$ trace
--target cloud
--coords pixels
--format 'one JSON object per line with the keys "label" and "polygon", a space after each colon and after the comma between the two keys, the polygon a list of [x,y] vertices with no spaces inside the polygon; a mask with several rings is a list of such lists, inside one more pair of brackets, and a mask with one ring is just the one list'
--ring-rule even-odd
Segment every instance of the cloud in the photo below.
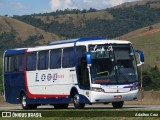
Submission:
{"label": "cloud", "polygon": [[92,8],[99,9],[103,9],[115,6],[123,3],[126,2],[137,1],[135,0],[51,0],[50,3],[51,9],[54,11],[58,10],[56,9],[61,10],[63,10],[68,8],[71,9],[77,8],[78,9],[87,9]]}
{"label": "cloud", "polygon": [[116,0],[112,1],[114,0],[109,0],[109,4],[112,6],[115,6],[123,3],[129,1],[127,0],[118,0],[114,1]]}
{"label": "cloud", "polygon": [[63,10],[68,8],[71,9],[76,8],[76,6],[74,6],[74,4],[73,0],[51,0],[50,3],[51,9],[55,11],[55,10],[59,9],[57,10]]}

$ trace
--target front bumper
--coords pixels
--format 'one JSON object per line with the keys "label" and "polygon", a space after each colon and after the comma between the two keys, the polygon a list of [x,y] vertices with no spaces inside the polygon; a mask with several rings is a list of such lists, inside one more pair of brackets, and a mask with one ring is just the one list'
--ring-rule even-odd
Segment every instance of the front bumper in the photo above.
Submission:
{"label": "front bumper", "polygon": [[93,103],[98,103],[96,102],[100,103],[109,102],[124,101],[129,101],[138,99],[138,96],[139,90],[133,90],[135,91],[131,91],[123,93],[107,93],[101,92],[91,91],[90,96],[91,94],[90,98],[90,102]]}

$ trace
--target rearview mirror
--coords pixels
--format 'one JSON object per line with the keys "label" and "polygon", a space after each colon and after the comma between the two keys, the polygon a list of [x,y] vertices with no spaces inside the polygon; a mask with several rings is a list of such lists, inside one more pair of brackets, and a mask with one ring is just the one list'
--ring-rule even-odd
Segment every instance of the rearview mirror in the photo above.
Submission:
{"label": "rearview mirror", "polygon": [[91,66],[92,62],[91,60],[91,56],[90,52],[88,52],[86,53],[87,65]]}
{"label": "rearview mirror", "polygon": [[142,66],[140,65],[144,64],[144,56],[143,52],[139,50],[136,50],[134,51],[138,53],[140,63],[138,64],[136,65],[138,66]]}

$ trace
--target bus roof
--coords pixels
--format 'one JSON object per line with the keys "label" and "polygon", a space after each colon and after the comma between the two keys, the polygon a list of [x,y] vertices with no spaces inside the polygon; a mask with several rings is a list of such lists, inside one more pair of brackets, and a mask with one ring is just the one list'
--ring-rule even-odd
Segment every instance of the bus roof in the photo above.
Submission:
{"label": "bus roof", "polygon": [[121,40],[110,40],[103,38],[78,38],[76,39],[64,40],[52,42],[49,44],[47,45],[49,46],[39,46],[27,48],[22,48],[10,49],[5,51],[5,55],[10,55],[24,53],[27,51],[29,52],[32,51],[37,51],[47,49],[45,50],[49,49],[52,49],[54,45],[54,48],[67,47],[75,45],[75,44],[80,45],[96,44],[103,44],[107,43],[112,44],[129,44],[132,42]]}
{"label": "bus roof", "polygon": [[10,49],[5,51],[5,55],[11,55],[25,53],[26,52],[26,48],[19,48],[15,49]]}
{"label": "bus roof", "polygon": [[78,39],[65,40],[58,41],[49,43],[49,45],[53,45],[62,44],[70,43],[81,42],[89,41],[98,40],[105,40],[103,39],[107,40],[104,38],[76,38]]}

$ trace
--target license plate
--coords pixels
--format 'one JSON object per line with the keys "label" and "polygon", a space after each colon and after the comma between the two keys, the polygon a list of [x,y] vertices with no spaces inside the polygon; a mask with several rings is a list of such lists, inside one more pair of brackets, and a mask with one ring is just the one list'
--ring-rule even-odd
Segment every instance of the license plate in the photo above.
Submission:
{"label": "license plate", "polygon": [[116,95],[118,96],[114,96],[114,99],[122,99],[122,96],[120,95]]}

